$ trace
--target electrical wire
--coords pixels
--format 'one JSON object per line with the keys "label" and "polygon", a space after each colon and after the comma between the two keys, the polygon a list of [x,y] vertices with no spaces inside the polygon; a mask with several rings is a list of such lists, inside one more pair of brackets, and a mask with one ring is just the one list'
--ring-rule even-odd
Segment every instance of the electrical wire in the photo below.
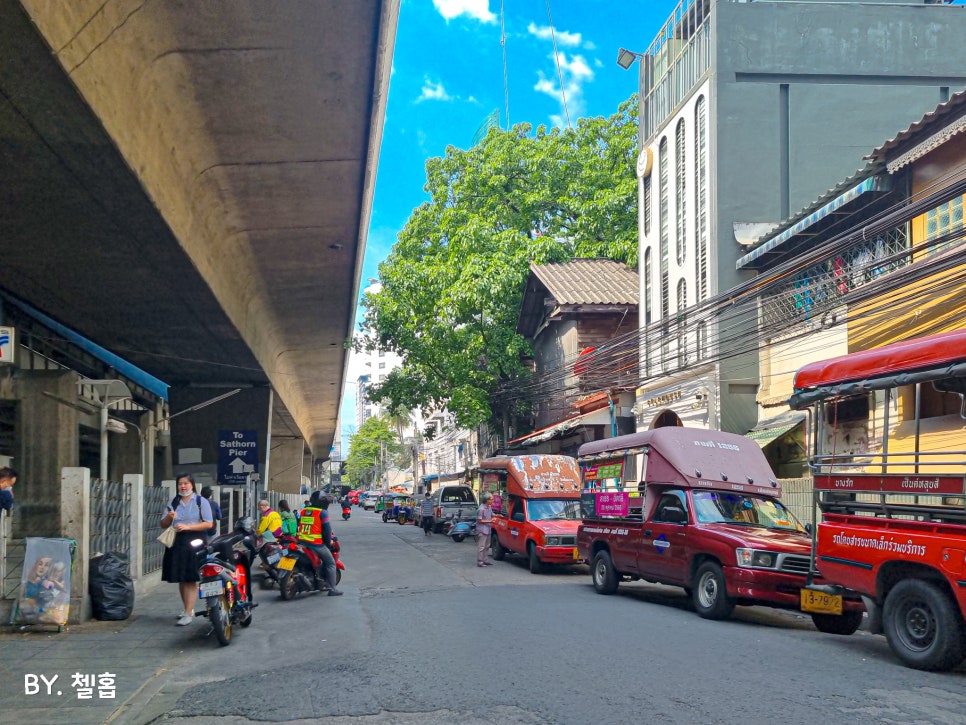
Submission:
{"label": "electrical wire", "polygon": [[554,57],[559,81],[562,100],[562,104],[567,122],[568,129],[572,128],[566,96],[559,53],[557,46],[554,28],[551,13],[550,0],[546,0],[546,4],[549,24],[554,52]]}

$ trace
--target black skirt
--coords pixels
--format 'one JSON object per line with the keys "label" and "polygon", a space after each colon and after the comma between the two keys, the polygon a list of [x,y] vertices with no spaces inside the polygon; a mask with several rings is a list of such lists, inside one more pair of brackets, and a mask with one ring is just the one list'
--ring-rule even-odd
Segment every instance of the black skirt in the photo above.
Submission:
{"label": "black skirt", "polygon": [[165,550],[162,565],[162,580],[169,583],[199,582],[199,569],[200,561],[198,553],[203,547],[192,547],[190,541],[198,539],[206,540],[206,536],[202,532],[194,531],[176,532],[176,537],[173,545]]}

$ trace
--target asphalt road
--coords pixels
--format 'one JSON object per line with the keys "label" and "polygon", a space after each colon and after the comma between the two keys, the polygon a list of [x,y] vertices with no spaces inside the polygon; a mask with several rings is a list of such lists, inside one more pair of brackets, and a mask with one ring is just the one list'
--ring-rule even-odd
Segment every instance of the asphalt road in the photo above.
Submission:
{"label": "asphalt road", "polygon": [[309,595],[292,602],[281,602],[276,592],[261,593],[254,623],[225,649],[205,635],[205,623],[196,623],[173,667],[115,722],[228,723],[270,722],[383,723],[803,723],[966,723],[965,667],[948,674],[923,673],[902,667],[891,655],[884,638],[861,632],[849,637],[820,634],[803,614],[759,608],[738,608],[732,621],[714,622],[699,619],[681,590],[639,583],[622,584],[616,596],[596,595],[584,565],[531,576],[522,558],[476,568],[473,542],[455,543],[439,535],[429,538],[413,527],[382,522],[378,515],[355,509],[349,522],[335,519],[346,565],[342,598]]}

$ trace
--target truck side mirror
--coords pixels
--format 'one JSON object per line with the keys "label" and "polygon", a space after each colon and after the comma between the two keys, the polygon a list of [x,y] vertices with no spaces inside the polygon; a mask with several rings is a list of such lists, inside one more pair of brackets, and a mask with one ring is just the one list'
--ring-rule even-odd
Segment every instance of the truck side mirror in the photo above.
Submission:
{"label": "truck side mirror", "polygon": [[666,506],[661,511],[661,520],[665,522],[680,524],[687,524],[688,519],[685,510],[678,506]]}

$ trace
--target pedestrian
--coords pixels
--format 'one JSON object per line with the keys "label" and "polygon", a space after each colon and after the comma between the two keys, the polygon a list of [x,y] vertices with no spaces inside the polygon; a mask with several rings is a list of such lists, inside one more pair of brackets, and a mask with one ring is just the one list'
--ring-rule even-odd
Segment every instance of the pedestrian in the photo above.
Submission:
{"label": "pedestrian", "polygon": [[293,536],[297,534],[297,516],[291,510],[287,500],[283,499],[278,502],[278,510],[282,520],[282,531],[283,535],[291,535]]}
{"label": "pedestrian", "polygon": [[489,491],[482,494],[482,502],[478,508],[477,519],[477,565],[480,567],[490,566],[491,562],[487,561],[487,553],[490,545],[491,525],[493,518],[493,513],[490,503],[493,497]]}
{"label": "pedestrian", "polygon": [[426,491],[425,498],[419,503],[420,509],[421,524],[424,531],[424,536],[432,536],[434,525],[433,510],[430,491]]}
{"label": "pedestrian", "polygon": [[272,509],[268,500],[263,499],[258,502],[258,507],[261,514],[261,518],[256,531],[257,535],[262,535],[266,530],[271,532],[276,539],[281,536],[283,523],[281,515],[273,509]]}
{"label": "pedestrian", "polygon": [[212,537],[218,533],[218,525],[222,517],[222,512],[219,503],[212,499],[213,491],[212,486],[204,486],[201,490],[201,496],[208,500],[210,506],[212,511],[213,525],[209,532]]}
{"label": "pedestrian", "polygon": [[208,501],[196,493],[196,484],[189,474],[179,474],[177,478],[177,494],[169,504],[160,524],[163,529],[175,526],[176,536],[173,545],[165,549],[162,564],[162,580],[171,583],[178,583],[180,595],[184,606],[183,611],[177,622],[178,626],[190,625],[193,621],[195,605],[197,601],[199,576],[196,549],[190,542],[200,539],[204,542],[213,522],[212,512]]}
{"label": "pedestrian", "polygon": [[8,467],[2,467],[0,470],[0,512],[7,512],[7,516],[12,508],[14,500],[12,488],[16,482],[18,473],[13,469]]}
{"label": "pedestrian", "polygon": [[336,566],[334,558],[329,548],[332,542],[332,531],[327,510],[331,500],[319,491],[315,491],[311,496],[309,504],[302,512],[299,518],[298,540],[318,555],[321,560],[328,591],[328,596],[341,596],[342,592],[336,588]]}

